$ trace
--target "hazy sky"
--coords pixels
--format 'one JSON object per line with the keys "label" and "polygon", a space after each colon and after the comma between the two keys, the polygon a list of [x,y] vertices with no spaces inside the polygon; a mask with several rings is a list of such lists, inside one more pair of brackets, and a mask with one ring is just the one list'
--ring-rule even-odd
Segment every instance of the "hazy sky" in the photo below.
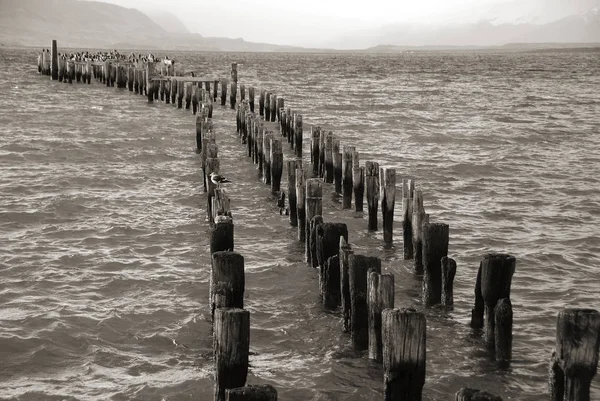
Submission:
{"label": "hazy sky", "polygon": [[283,44],[314,46],[327,42],[332,38],[346,32],[391,23],[408,21],[422,23],[438,22],[448,18],[468,15],[471,11],[499,3],[507,2],[507,0],[319,0],[172,0],[100,0],[128,7],[143,9],[160,9],[169,11],[179,17],[190,31],[199,33],[205,36],[242,37],[246,40]]}

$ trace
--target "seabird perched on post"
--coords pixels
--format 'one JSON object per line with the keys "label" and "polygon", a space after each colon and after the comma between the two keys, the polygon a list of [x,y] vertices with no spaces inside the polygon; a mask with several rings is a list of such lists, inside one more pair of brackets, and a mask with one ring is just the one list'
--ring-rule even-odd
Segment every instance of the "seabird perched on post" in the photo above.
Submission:
{"label": "seabird perched on post", "polygon": [[230,181],[224,177],[214,172],[213,171],[210,175],[212,183],[218,186],[216,187],[219,188],[220,188],[220,184],[226,183],[230,183],[232,181]]}

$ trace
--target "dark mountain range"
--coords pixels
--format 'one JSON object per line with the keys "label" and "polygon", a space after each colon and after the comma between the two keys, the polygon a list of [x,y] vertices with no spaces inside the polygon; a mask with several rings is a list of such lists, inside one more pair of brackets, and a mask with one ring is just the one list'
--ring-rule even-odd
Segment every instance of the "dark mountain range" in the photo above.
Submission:
{"label": "dark mountain range", "polygon": [[[294,51],[300,48],[247,42],[242,39],[214,38],[179,31],[181,27],[177,28],[173,34],[137,9],[130,9],[106,3],[91,1],[63,0],[0,0],[0,44],[49,47],[51,39],[57,39],[60,47],[87,48],[133,48],[187,50],[242,51]],[[166,20],[168,25],[177,27],[180,22],[173,21],[173,15],[170,22]]]}

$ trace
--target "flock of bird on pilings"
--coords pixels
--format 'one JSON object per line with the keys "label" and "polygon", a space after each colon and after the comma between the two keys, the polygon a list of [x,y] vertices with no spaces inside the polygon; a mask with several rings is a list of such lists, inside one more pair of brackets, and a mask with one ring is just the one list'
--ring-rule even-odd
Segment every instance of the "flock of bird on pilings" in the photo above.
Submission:
{"label": "flock of bird on pilings", "polygon": [[[361,213],[366,188],[368,230],[377,230],[379,204],[383,218],[384,243],[392,244],[397,171],[391,168],[380,168],[377,162],[367,161],[360,167],[358,151],[352,146],[345,146],[340,154],[340,142],[332,133],[315,126],[311,127],[310,168],[303,166],[303,127],[301,114],[285,106],[284,98],[264,90],[259,91],[258,116],[255,110],[255,87],[249,87],[247,99],[245,84],[238,84],[236,63],[232,64],[231,79],[205,79],[188,76],[174,69],[174,61],[163,60],[158,75],[153,60],[133,66],[129,60],[107,58],[101,61],[69,62],[67,70],[59,66],[56,41],[52,42],[52,51],[38,57],[38,70],[55,80],[91,82],[91,76],[108,86],[116,86],[147,96],[150,103],[159,98],[180,108],[192,109],[196,117],[196,146],[202,160],[204,189],[207,194],[207,214],[211,227],[210,249],[212,262],[209,301],[213,323],[213,344],[215,371],[215,401],[277,400],[277,390],[269,385],[246,385],[249,359],[250,314],[243,309],[244,289],[244,257],[234,251],[234,225],[227,194],[210,175],[219,172],[218,150],[212,116],[220,85],[222,109],[226,107],[229,86],[229,107],[236,110],[236,126],[242,145],[273,193],[279,196],[278,207],[287,210],[291,225],[298,228],[298,240],[304,242],[308,265],[319,269],[319,284],[323,308],[341,311],[344,332],[349,333],[355,351],[368,351],[368,358],[383,363],[384,400],[421,401],[426,373],[426,319],[424,314],[412,309],[394,309],[394,274],[381,274],[381,258],[355,254],[350,245],[346,223],[324,222],[322,215],[323,183],[333,183],[336,193],[342,194],[342,207],[355,210]],[[415,188],[415,180],[402,180],[402,231],[404,258],[414,260],[414,273],[423,276],[422,299],[424,307],[452,308],[456,262],[448,256],[449,228],[447,224],[432,222],[424,209],[422,191]],[[600,341],[600,312],[590,309],[564,309],[558,313],[555,346],[549,365],[549,392],[551,401],[589,401],[591,381],[596,374]],[[475,284],[475,300],[470,325],[477,333],[482,332],[487,347],[501,368],[507,367],[511,361],[513,312],[509,292],[517,260],[509,254],[491,253],[482,256]],[[478,389],[463,388],[454,395],[457,401],[502,399]],[[281,185],[284,162],[282,144],[287,141],[294,155],[287,162],[287,208]],[[278,124],[280,133],[273,133]]]}

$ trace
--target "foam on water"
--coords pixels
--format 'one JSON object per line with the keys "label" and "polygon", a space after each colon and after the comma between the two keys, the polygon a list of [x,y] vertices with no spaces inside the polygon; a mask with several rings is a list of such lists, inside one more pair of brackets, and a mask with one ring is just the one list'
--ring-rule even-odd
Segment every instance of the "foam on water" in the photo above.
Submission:
{"label": "foam on water", "polygon": [[[450,253],[458,262],[454,311],[427,310],[428,338],[426,399],[445,400],[465,384],[519,400],[546,400],[547,362],[553,345],[556,314],[564,306],[600,308],[598,297],[600,241],[597,228],[600,215],[598,164],[600,160],[599,79],[596,55],[587,53],[533,54],[425,54],[375,55],[182,53],[173,55],[184,63],[226,77],[231,60],[240,62],[239,81],[285,96],[286,106],[303,112],[305,131],[315,124],[334,131],[344,145],[355,145],[362,158],[397,168],[400,177],[417,179],[432,219],[450,224]],[[195,151],[195,121],[191,114],[160,103],[148,105],[145,97],[100,85],[64,84],[36,75],[34,50],[1,50],[0,85],[8,89],[0,101],[0,395],[21,400],[184,400],[212,398],[212,340],[207,298],[210,261],[199,158]],[[221,171],[234,182],[228,187],[234,216],[236,248],[246,259],[246,307],[252,315],[250,382],[267,382],[276,386],[283,400],[381,400],[382,368],[353,352],[337,315],[323,311],[318,301],[318,273],[304,264],[303,247],[296,242],[296,232],[278,212],[269,190],[260,183],[236,136],[232,111],[215,108]],[[507,371],[498,370],[468,326],[476,269],[483,253],[504,250],[518,257],[512,291],[514,314],[513,364]],[[401,203],[396,201],[396,241],[392,249],[383,249],[381,232],[368,233],[364,216],[341,210],[339,199],[326,191],[323,208],[325,220],[347,222],[355,251],[383,257],[383,270],[396,274],[396,306],[420,308],[421,280],[410,272],[411,262],[402,260],[400,229]],[[598,379],[594,380],[592,399],[600,396]]]}

